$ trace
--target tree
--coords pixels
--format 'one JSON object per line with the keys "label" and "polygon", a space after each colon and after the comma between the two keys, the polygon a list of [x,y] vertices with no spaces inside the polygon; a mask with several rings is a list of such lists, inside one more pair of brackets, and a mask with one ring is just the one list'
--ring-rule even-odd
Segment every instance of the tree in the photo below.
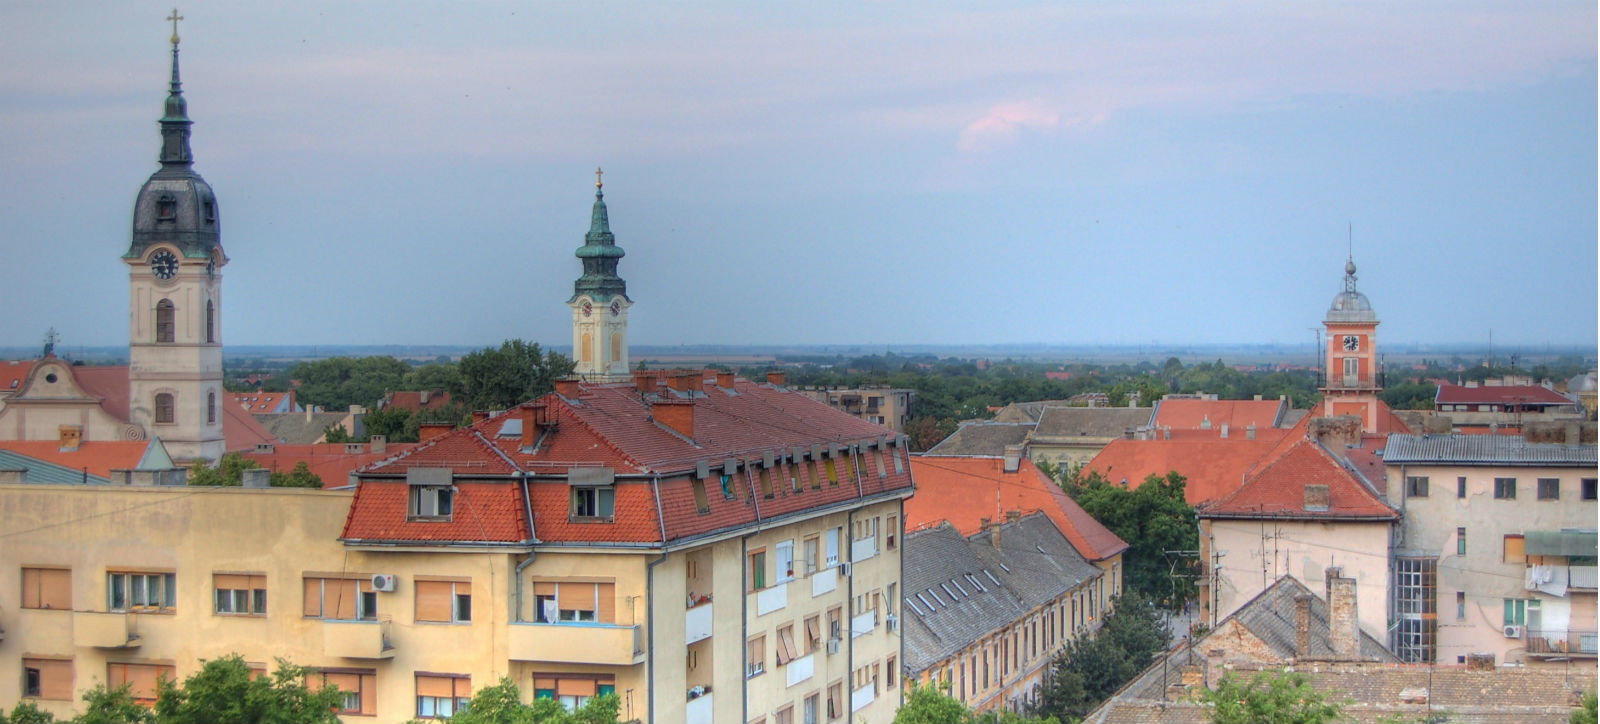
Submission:
{"label": "tree", "polygon": [[542,352],[538,344],[514,339],[504,341],[499,348],[489,347],[463,356],[459,364],[460,388],[452,392],[471,409],[490,410],[506,409],[552,391],[555,381],[571,374],[574,368],[572,360],[556,352]]}
{"label": "tree", "polygon": [[310,471],[306,461],[298,461],[289,473],[275,472],[270,474],[270,486],[277,487],[322,488],[324,483],[322,479]]}
{"label": "tree", "polygon": [[1597,703],[1600,703],[1595,692],[1591,692],[1584,695],[1581,706],[1569,714],[1569,724],[1597,724],[1600,720],[1600,716],[1597,716]]}
{"label": "tree", "polygon": [[261,467],[255,461],[244,458],[240,452],[229,452],[224,454],[215,468],[207,467],[202,460],[197,459],[191,466],[187,481],[190,486],[242,486],[243,471]]}
{"label": "tree", "polygon": [[[416,442],[415,424],[412,413],[408,410],[392,406],[385,409],[369,412],[363,418],[363,425],[369,437],[382,434],[389,442]],[[408,438],[408,423],[413,427]]]}
{"label": "tree", "polygon": [[1190,556],[1170,555],[1166,551],[1197,551],[1199,544],[1195,512],[1185,499],[1186,478],[1175,471],[1163,476],[1150,475],[1135,490],[1112,484],[1097,472],[1084,473],[1080,470],[1063,487],[1084,510],[1130,545],[1125,557],[1125,588],[1137,591],[1147,598],[1160,601],[1171,608],[1178,608],[1197,593],[1194,577],[1197,561]]}
{"label": "tree", "polygon": [[1036,711],[1071,720],[1080,719],[1140,673],[1170,643],[1170,636],[1153,606],[1135,591],[1128,591],[1118,601],[1116,606],[1105,618],[1100,629],[1092,639],[1079,638],[1070,643],[1066,651],[1052,663]]}
{"label": "tree", "polygon": [[[10,724],[52,724],[54,717],[52,713],[39,709],[34,702],[19,702],[11,711],[9,719]],[[0,711],[0,724],[4,724],[9,720]]]}
{"label": "tree", "polygon": [[342,702],[343,694],[337,687],[327,686],[312,690],[305,682],[310,670],[278,658],[277,668],[271,677],[255,677],[241,656],[233,654],[223,658],[207,661],[201,669],[178,685],[163,677],[158,682],[158,696],[155,709],[157,724],[210,724],[216,722],[235,724],[276,724],[288,722],[315,724],[339,724],[334,712]]}
{"label": "tree", "polygon": [[85,712],[72,720],[76,724],[148,724],[153,721],[153,711],[137,703],[131,693],[131,684],[124,684],[115,688],[109,688],[102,684],[97,684],[94,688],[86,692],[82,698],[86,705]]}
{"label": "tree", "polygon": [[302,404],[321,406],[330,411],[346,411],[353,403],[371,408],[388,391],[399,388],[403,379],[412,369],[405,363],[387,355],[361,358],[337,357],[297,364],[289,373],[298,382],[297,395]]}
{"label": "tree", "polygon": [[1302,673],[1281,670],[1257,672],[1247,683],[1233,673],[1225,674],[1214,689],[1205,689],[1198,693],[1197,700],[1208,710],[1210,721],[1216,724],[1320,724],[1336,721],[1342,713],[1342,703],[1328,701],[1310,685],[1308,677]]}
{"label": "tree", "polygon": [[569,713],[559,701],[548,698],[536,698],[532,705],[522,704],[516,683],[510,677],[503,677],[497,684],[479,689],[464,709],[448,720],[452,724],[617,724],[621,698],[614,693],[591,697],[586,703]]}
{"label": "tree", "polygon": [[894,724],[961,724],[972,721],[972,714],[965,704],[949,694],[948,685],[929,685],[918,683],[905,695],[904,702],[895,715]]}

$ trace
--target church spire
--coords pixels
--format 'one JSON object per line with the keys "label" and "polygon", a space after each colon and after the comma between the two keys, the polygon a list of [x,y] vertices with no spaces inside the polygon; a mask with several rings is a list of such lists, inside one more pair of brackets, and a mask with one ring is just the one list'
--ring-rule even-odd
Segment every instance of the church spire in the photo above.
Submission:
{"label": "church spire", "polygon": [[615,237],[609,227],[608,211],[603,196],[603,171],[597,168],[596,195],[591,216],[591,227],[585,236],[585,243],[576,250],[575,256],[582,261],[583,275],[575,281],[573,300],[587,293],[595,302],[603,302],[615,295],[627,299],[625,282],[617,274],[617,263],[625,254],[624,250],[615,244]]}
{"label": "church spire", "polygon": [[165,112],[160,121],[163,141],[160,157],[163,166],[187,166],[192,164],[193,158],[189,142],[191,121],[187,116],[187,107],[182,92],[179,68],[179,37],[176,24],[183,19],[175,8],[166,19],[173,23],[173,30],[170,40],[172,47],[172,62],[169,94],[165,103]]}

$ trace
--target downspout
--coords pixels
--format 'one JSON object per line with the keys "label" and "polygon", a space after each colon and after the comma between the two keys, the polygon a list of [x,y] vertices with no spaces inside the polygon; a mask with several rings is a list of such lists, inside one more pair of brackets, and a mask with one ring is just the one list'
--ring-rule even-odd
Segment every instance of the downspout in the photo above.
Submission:
{"label": "downspout", "polygon": [[[666,561],[669,556],[666,547],[667,540],[659,491],[659,471],[652,478],[651,484],[654,495],[662,544],[661,556],[647,564],[647,580],[646,605],[647,633],[653,640],[654,602],[653,593],[655,568]],[[648,687],[647,712],[649,721],[655,722],[654,709],[657,692],[654,670],[655,657],[653,653],[656,648],[652,645],[647,648],[647,683]]]}
{"label": "downspout", "polygon": [[[1407,479],[1407,466],[1403,464],[1400,467],[1400,521],[1392,528],[1389,537],[1389,547],[1387,559],[1387,576],[1386,587],[1393,591],[1392,583],[1395,579],[1395,557],[1398,549],[1405,544],[1405,527],[1407,503],[1407,492],[1405,488]],[[1391,651],[1395,649],[1398,638],[1398,601],[1392,592],[1388,597],[1387,605],[1388,613],[1388,624],[1387,639]],[[1437,589],[1437,568],[1435,568],[1435,589]],[[1437,619],[1434,624],[1437,628]]]}
{"label": "downspout", "polygon": [[[855,575],[853,553],[854,516],[857,509],[852,507],[847,513],[847,524],[845,528],[845,539],[841,544],[841,560],[848,554],[851,559],[851,575],[845,578],[846,595],[841,618],[841,632],[846,650],[846,672],[855,672],[853,644],[854,637],[853,628],[854,609],[853,584]],[[850,707],[852,699],[854,682],[852,678],[849,683],[844,687],[846,691],[841,706],[843,708]]]}
{"label": "downspout", "polygon": [[[532,564],[537,554],[531,549],[526,558],[517,564],[514,571],[515,582],[515,608],[510,621],[517,622],[522,622],[522,615],[524,600],[524,582],[522,574],[527,567]],[[529,485],[529,473],[524,470],[521,474],[525,508],[529,529],[530,538],[536,542],[537,538],[534,527],[534,519],[531,508],[531,501]]]}
{"label": "downspout", "polygon": [[[741,550],[740,557],[741,580],[737,583],[741,592],[740,598],[741,608],[740,624],[742,641],[748,641],[748,611],[749,593],[744,591],[745,583],[748,579],[744,569],[749,562],[748,549],[748,540],[751,534],[740,537]],[[741,721],[749,722],[749,685],[748,668],[749,646],[740,646],[741,652],[741,667],[738,673],[741,681],[746,682],[741,685]]]}

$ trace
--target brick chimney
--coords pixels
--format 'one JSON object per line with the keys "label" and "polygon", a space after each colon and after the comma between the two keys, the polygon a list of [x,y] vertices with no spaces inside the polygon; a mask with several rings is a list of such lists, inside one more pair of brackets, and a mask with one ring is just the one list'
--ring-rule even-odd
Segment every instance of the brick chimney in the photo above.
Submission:
{"label": "brick chimney", "polygon": [[519,450],[526,452],[532,452],[537,439],[538,429],[538,423],[536,411],[546,406],[544,402],[536,401],[522,404],[519,408],[521,423],[520,443]]}
{"label": "brick chimney", "polygon": [[658,382],[658,378],[655,372],[641,370],[632,373],[633,382],[637,391],[643,394],[654,394],[657,390]]}
{"label": "brick chimney", "polygon": [[419,424],[419,442],[426,442],[441,436],[451,431],[455,426],[449,422],[424,422]]}
{"label": "brick chimney", "polygon": [[576,378],[565,378],[555,381],[554,385],[555,391],[558,395],[568,399],[575,399],[579,396],[580,390],[580,381]]}
{"label": "brick chimney", "polygon": [[1345,457],[1347,448],[1359,445],[1362,432],[1362,421],[1359,416],[1347,415],[1336,417],[1311,419],[1308,429],[1308,436],[1318,441],[1328,450],[1341,458]]}
{"label": "brick chimney", "polygon": [[1294,596],[1295,616],[1295,654],[1298,659],[1305,660],[1310,656],[1310,605],[1312,597],[1308,594],[1302,593]]}
{"label": "brick chimney", "polygon": [[82,427],[78,425],[61,425],[58,429],[60,448],[61,451],[75,451],[79,449],[81,443],[82,433]]}
{"label": "brick chimney", "polygon": [[774,371],[772,372],[768,372],[766,376],[768,383],[774,386],[784,386],[786,381],[786,373],[781,371]]}
{"label": "brick chimney", "polygon": [[731,372],[718,372],[716,376],[718,388],[731,389],[734,387],[735,374]]}
{"label": "brick chimney", "polygon": [[377,454],[381,454],[386,452],[386,436],[382,435],[371,435],[369,440],[370,444],[370,452]]}
{"label": "brick chimney", "polygon": [[692,373],[680,371],[674,371],[667,376],[668,388],[676,392],[686,392],[690,391],[690,378]]}
{"label": "brick chimney", "polygon": [[1008,473],[1014,473],[1018,471],[1020,467],[1020,460],[1023,449],[1021,445],[1005,445],[1003,455],[1003,472]]}
{"label": "brick chimney", "polygon": [[694,439],[694,403],[692,399],[679,400],[665,399],[654,402],[651,406],[651,415],[656,422],[669,428],[686,438]]}
{"label": "brick chimney", "polygon": [[475,410],[471,414],[473,424],[475,425],[488,419],[489,415],[489,411]]}
{"label": "brick chimney", "polygon": [[1360,634],[1356,593],[1356,579],[1342,576],[1342,567],[1328,567],[1325,572],[1325,578],[1328,608],[1329,642],[1335,658],[1352,659],[1358,658]]}
{"label": "brick chimney", "polygon": [[1304,495],[1303,510],[1310,512],[1327,512],[1330,508],[1330,489],[1328,485],[1322,484],[1304,484]]}

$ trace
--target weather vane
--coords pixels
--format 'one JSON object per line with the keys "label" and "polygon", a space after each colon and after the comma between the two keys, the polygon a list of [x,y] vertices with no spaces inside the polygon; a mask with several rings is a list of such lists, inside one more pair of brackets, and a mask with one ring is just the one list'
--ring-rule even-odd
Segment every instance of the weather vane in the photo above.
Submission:
{"label": "weather vane", "polygon": [[55,329],[51,326],[45,336],[45,343],[41,357],[50,357],[53,353],[54,348],[59,340],[59,336]]}
{"label": "weather vane", "polygon": [[173,30],[171,38],[172,45],[177,46],[179,43],[179,37],[177,27],[178,22],[185,19],[178,14],[178,10],[174,7],[170,15],[165,19],[172,22],[173,26]]}

